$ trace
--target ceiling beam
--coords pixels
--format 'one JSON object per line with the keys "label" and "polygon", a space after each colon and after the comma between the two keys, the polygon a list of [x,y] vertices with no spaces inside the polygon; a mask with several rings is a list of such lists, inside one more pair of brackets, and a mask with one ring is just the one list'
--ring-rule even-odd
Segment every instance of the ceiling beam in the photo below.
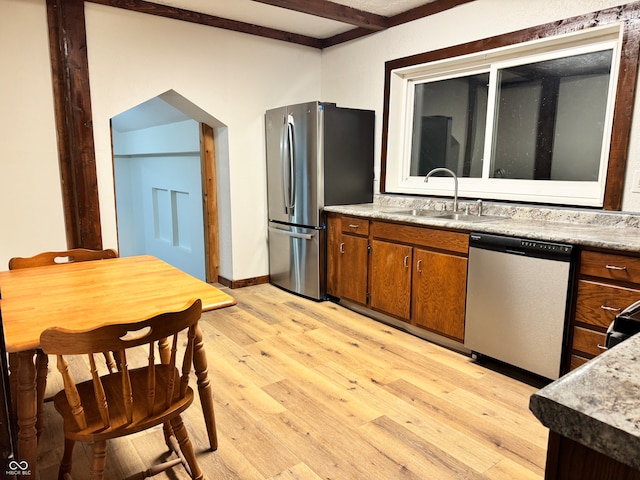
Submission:
{"label": "ceiling beam", "polygon": [[317,38],[219,17],[142,0],[85,0],[90,2],[152,15],[204,25],[288,42],[321,49],[366,36],[373,33],[443,11],[475,0],[433,0],[429,3],[390,17],[381,16],[325,0],[252,0],[254,1],[354,25],[356,28],[328,38]]}
{"label": "ceiling beam", "polygon": [[141,0],[87,0],[89,2],[158,16],[213,27],[284,41],[316,48],[322,48],[322,40],[312,37],[247,23],[164,5]]}
{"label": "ceiling beam", "polygon": [[351,24],[370,31],[378,31],[388,28],[388,17],[364,11],[326,0],[252,0],[254,1],[299,12],[329,19],[344,23]]}
{"label": "ceiling beam", "polygon": [[442,12],[460,5],[474,1],[475,0],[435,0],[431,2],[401,13],[389,18],[389,27],[395,26]]}
{"label": "ceiling beam", "polygon": [[[407,11],[387,18],[387,26],[392,27],[406,23],[453,8],[460,5],[474,1],[475,0],[435,0],[425,5],[419,6]],[[360,27],[323,39],[322,48],[326,48],[369,35],[373,32]]]}

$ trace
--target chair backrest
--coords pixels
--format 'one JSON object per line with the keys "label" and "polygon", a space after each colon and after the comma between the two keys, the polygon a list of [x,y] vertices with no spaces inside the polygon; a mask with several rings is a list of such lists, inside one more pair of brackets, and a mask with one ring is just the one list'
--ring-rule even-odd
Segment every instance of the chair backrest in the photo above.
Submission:
{"label": "chair backrest", "polygon": [[[128,424],[134,420],[134,403],[144,402],[147,414],[151,415],[158,406],[158,402],[163,402],[165,407],[169,408],[171,403],[183,398],[186,392],[193,360],[196,327],[202,311],[201,299],[190,301],[181,311],[162,313],[144,320],[128,323],[109,325],[85,331],[75,331],[57,327],[49,328],[42,333],[40,339],[41,349],[47,354],[58,355],[58,369],[63,377],[67,399],[79,428],[86,428],[87,424],[83,406],[65,356],[74,355],[88,355],[95,396],[96,405],[90,410],[98,409],[104,428],[109,428],[109,400],[106,395],[102,377],[98,374],[94,355],[104,351],[111,351],[115,353],[118,366],[118,373],[121,377],[121,397],[116,403],[124,408]],[[148,361],[144,375],[146,382],[146,392],[138,398],[134,398],[130,370],[127,359],[127,350],[144,344],[148,345]],[[187,330],[186,344],[180,369],[176,369],[179,333]],[[172,337],[168,363],[161,360],[162,355],[156,353],[156,344],[159,351],[165,345],[167,337]],[[136,411],[143,407],[137,405]]]}
{"label": "chair backrest", "polygon": [[82,249],[78,248],[65,251],[53,252],[44,252],[31,257],[14,257],[9,260],[9,270],[24,268],[53,265],[61,263],[71,263],[76,262],[98,260],[118,257],[117,251],[110,249],[98,250]]}

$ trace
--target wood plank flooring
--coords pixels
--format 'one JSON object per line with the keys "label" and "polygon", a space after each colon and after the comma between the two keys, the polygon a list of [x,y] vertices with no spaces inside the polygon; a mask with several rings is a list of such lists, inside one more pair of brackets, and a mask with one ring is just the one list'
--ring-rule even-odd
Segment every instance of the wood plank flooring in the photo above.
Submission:
{"label": "wood plank flooring", "polygon": [[[229,291],[239,301],[237,306],[204,314],[201,321],[215,401],[219,446],[216,452],[209,451],[200,405],[196,402],[183,416],[207,479],[268,479],[272,480],[315,479],[445,479],[538,480],[543,477],[548,432],[528,410],[529,396],[540,387],[474,363],[470,358],[415,337],[329,302],[312,302],[287,293],[268,284]],[[106,479],[127,478],[167,454],[160,428],[109,443]],[[51,403],[45,405],[46,429],[39,443],[39,467],[41,480],[56,479],[63,443],[60,420]],[[73,473],[77,479],[86,478],[90,453],[87,447],[76,445]],[[188,479],[181,467],[154,477],[160,479]],[[48,392],[60,388],[54,363],[50,364]]]}

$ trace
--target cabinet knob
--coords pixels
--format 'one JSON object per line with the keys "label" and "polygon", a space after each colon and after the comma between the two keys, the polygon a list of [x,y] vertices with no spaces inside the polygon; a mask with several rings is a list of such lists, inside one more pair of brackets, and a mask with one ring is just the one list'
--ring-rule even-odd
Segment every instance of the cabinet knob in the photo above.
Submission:
{"label": "cabinet knob", "polygon": [[340,242],[339,249],[340,253],[343,254],[345,253],[344,246],[345,245],[343,241],[341,244]]}
{"label": "cabinet knob", "polygon": [[418,273],[422,273],[421,264],[422,264],[422,260],[418,260],[416,264],[416,269]]}
{"label": "cabinet knob", "polygon": [[405,268],[408,268],[409,266],[408,264],[409,256],[405,256],[403,262]]}

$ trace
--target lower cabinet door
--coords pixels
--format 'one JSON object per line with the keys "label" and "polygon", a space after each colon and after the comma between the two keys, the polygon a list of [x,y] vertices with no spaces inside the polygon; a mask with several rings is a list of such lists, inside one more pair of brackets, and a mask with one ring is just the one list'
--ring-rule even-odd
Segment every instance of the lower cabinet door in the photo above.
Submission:
{"label": "lower cabinet door", "polygon": [[414,252],[412,294],[412,323],[419,326],[461,342],[464,342],[464,328],[467,268],[467,258],[415,248]]}
{"label": "lower cabinet door", "polygon": [[410,315],[411,269],[413,247],[389,242],[373,240],[371,244],[372,248],[371,255],[371,275],[370,298],[370,307],[374,309],[408,321]]}
{"label": "lower cabinet door", "polygon": [[349,235],[342,235],[339,247],[338,284],[338,296],[361,304],[366,305],[367,300],[368,248],[368,238]]}

